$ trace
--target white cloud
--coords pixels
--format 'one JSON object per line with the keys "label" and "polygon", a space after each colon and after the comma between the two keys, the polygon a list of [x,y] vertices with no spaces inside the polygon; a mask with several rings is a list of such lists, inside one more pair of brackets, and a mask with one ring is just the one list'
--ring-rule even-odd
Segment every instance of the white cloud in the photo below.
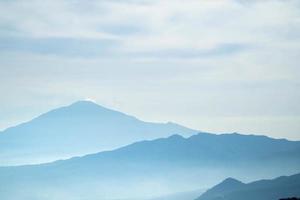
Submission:
{"label": "white cloud", "polygon": [[[289,42],[285,34],[299,32],[299,22],[300,18],[298,1],[259,1],[251,3],[241,3],[235,0],[213,1],[202,1],[190,0],[183,4],[180,0],[150,1],[144,1],[140,3],[125,1],[52,1],[48,0],[42,1],[31,0],[29,1],[2,1],[0,5],[2,15],[0,22],[14,27],[17,33],[33,37],[54,37],[100,39],[111,39],[118,40],[122,46],[121,51],[137,52],[176,49],[200,49],[209,50],[224,44],[262,45],[264,44]],[[121,34],[123,29],[134,29],[131,34]],[[111,29],[121,27],[118,33],[112,33]]]}
{"label": "white cloud", "polygon": [[[300,72],[299,64],[300,52],[300,2],[291,0],[283,1],[201,0],[189,0],[184,2],[177,0],[160,0],[128,1],[107,0],[103,1],[57,0],[19,0],[17,1],[0,1],[0,78],[2,82],[0,91],[3,95],[0,102],[6,109],[0,112],[1,126],[5,127],[4,118],[10,126],[12,121],[24,120],[41,112],[53,107],[69,103],[75,100],[91,97],[101,104],[107,105],[147,119],[183,122],[200,129],[224,132],[234,129],[234,122],[241,122],[236,131],[265,131],[269,134],[279,136],[278,125],[282,121],[281,131],[294,138],[298,137],[296,131],[300,129],[296,124],[300,114],[297,104],[300,100],[299,88]],[[258,122],[260,118],[267,122],[265,127]],[[35,107],[31,113],[26,107]],[[12,112],[19,113],[12,116]]]}

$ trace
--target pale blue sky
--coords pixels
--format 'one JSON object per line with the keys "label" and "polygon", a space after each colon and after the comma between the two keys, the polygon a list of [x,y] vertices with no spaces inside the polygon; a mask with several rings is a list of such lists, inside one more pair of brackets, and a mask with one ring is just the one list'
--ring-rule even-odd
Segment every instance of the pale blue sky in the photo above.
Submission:
{"label": "pale blue sky", "polygon": [[300,139],[300,70],[299,66],[300,56],[300,1],[296,0],[277,1],[209,0],[189,0],[184,2],[177,0],[103,0],[99,1],[61,0],[39,0],[10,1],[0,0],[0,123],[0,130],[26,121],[50,109],[71,103],[78,100],[89,98],[102,105],[122,111],[148,121],[173,121],[200,130],[214,132],[237,132],[269,135],[275,137],[284,137],[292,139]]}

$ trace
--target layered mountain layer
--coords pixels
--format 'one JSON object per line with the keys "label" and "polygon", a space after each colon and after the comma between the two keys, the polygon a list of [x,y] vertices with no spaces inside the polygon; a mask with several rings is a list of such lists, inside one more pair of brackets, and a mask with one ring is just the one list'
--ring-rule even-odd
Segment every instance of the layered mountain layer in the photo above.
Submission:
{"label": "layered mountain layer", "polygon": [[[46,200],[75,199],[144,199],[166,194],[211,187],[227,177],[235,177],[243,181],[251,181],[296,173],[300,171],[300,142],[277,139],[261,136],[233,134],[214,135],[212,134],[201,133],[185,138],[178,135],[174,135],[167,138],[138,142],[115,150],[88,155],[41,165],[30,165],[15,167],[0,167],[0,192],[2,200],[27,199],[41,199]],[[240,184],[232,180],[227,181],[234,187]]]}
{"label": "layered mountain layer", "polygon": [[114,149],[138,141],[163,137],[167,137],[174,134],[180,134],[186,136],[190,136],[198,131],[196,131],[173,123],[155,123],[145,122],[133,117],[120,112],[105,108],[89,101],[80,101],[71,105],[53,110],[42,115],[26,123],[7,129],[0,133],[0,165],[14,165],[38,163],[48,162],[80,155],[84,155],[101,151]]}
{"label": "layered mountain layer", "polygon": [[300,174],[296,174],[289,176],[284,176],[270,180],[262,180],[253,182],[246,184],[234,179],[230,178],[225,180],[219,184],[210,189],[195,200],[242,200],[240,199],[247,200],[278,200],[283,198],[300,197]]}

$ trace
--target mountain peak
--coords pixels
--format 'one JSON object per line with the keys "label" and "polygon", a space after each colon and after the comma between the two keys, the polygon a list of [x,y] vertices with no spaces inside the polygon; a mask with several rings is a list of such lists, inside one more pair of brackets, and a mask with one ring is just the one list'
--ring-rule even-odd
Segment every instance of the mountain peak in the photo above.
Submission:
{"label": "mountain peak", "polygon": [[232,178],[228,178],[224,180],[213,188],[214,191],[226,191],[224,190],[228,191],[233,190],[240,187],[240,186],[244,185],[244,183],[236,179]]}
{"label": "mountain peak", "polygon": [[239,184],[237,185],[244,184],[242,182],[236,179],[229,177],[230,178],[226,178],[221,184],[231,184],[229,185],[235,184]]}
{"label": "mountain peak", "polygon": [[[89,100],[81,100],[77,101],[66,107],[82,110],[95,110],[95,111],[100,109],[101,110],[111,111],[114,112],[114,110],[112,110],[103,106],[102,106],[98,104],[93,101]],[[117,112],[116,110],[115,112]]]}
{"label": "mountain peak", "polygon": [[89,119],[92,117],[98,117],[100,116],[109,118],[113,116],[115,117],[119,117],[126,116],[126,115],[122,113],[102,106],[95,103],[95,102],[87,100],[81,100],[73,103],[69,105],[63,107],[57,108],[41,115],[37,118],[35,118],[39,120],[47,118],[48,119],[54,119],[58,117],[61,119],[65,119],[76,118],[83,120]]}
{"label": "mountain peak", "polygon": [[77,101],[71,104],[71,106],[74,105],[95,105],[100,106],[93,101],[91,100],[80,100],[78,101]]}
{"label": "mountain peak", "polygon": [[245,184],[240,181],[233,178],[227,178],[220,183],[210,189],[201,195],[197,200],[202,199],[215,199],[220,197],[220,195],[234,191],[240,188],[245,185]]}

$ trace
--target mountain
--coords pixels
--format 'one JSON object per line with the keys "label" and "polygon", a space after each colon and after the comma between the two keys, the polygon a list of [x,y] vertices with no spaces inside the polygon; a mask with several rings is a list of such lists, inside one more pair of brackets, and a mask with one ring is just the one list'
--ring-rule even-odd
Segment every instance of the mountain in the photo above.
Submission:
{"label": "mountain", "polygon": [[275,179],[269,180],[262,180],[253,182],[246,184],[234,179],[227,179],[221,183],[215,186],[203,194],[195,200],[242,200],[240,199],[247,200],[279,200],[280,198],[295,197],[300,196],[300,174],[296,174],[289,176],[283,176]]}
{"label": "mountain", "polygon": [[[227,177],[236,177],[243,181],[251,181],[263,178],[268,178],[300,172],[300,142],[281,139],[275,139],[263,136],[232,134],[225,134],[219,135],[200,133],[186,138],[178,135],[147,141],[141,141],[112,151],[108,151],[45,164],[10,167],[0,167],[0,199],[4,200],[25,199],[36,199],[51,200],[72,199],[76,200],[91,199],[145,199],[183,191],[195,190],[201,188],[208,188]],[[232,179],[228,179],[224,182],[229,186],[219,187],[221,191],[233,189],[242,184]]]}
{"label": "mountain", "polygon": [[198,132],[173,123],[155,123],[145,122],[133,117],[120,112],[105,108],[89,101],[79,101],[69,106],[56,109],[46,113],[26,123],[7,129],[0,133],[0,165],[15,165],[47,162],[65,158],[113,149],[141,140],[152,139],[169,136],[173,134],[180,134],[188,136]]}
{"label": "mountain", "polygon": [[243,188],[245,184],[240,181],[237,180],[232,178],[227,178],[219,184],[210,189],[203,194],[202,194],[200,198],[197,199],[208,199],[206,200],[213,198],[211,199],[218,198],[222,198],[224,193],[224,192],[229,193],[237,190]]}

